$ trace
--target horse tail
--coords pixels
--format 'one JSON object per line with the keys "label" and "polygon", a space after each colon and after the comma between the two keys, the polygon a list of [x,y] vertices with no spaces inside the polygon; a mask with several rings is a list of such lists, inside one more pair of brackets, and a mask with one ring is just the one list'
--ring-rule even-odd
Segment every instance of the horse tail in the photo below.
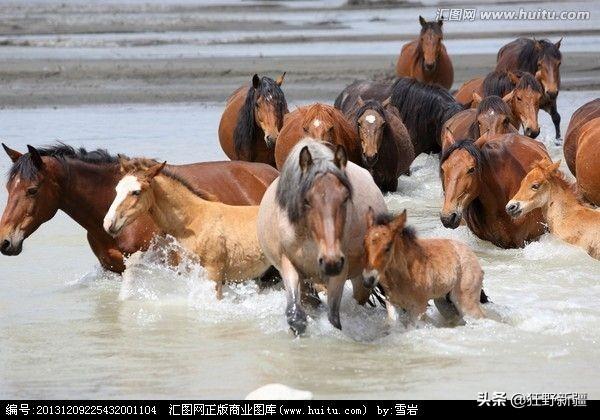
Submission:
{"label": "horse tail", "polygon": [[234,151],[239,160],[254,161],[254,149],[256,144],[255,129],[254,102],[254,88],[251,86],[248,91],[244,104],[240,110],[236,126],[233,133]]}

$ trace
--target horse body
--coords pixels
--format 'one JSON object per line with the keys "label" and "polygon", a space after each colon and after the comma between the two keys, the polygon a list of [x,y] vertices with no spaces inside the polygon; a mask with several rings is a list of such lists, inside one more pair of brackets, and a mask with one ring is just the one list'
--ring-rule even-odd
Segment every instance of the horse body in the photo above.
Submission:
{"label": "horse body", "polygon": [[122,229],[142,216],[149,216],[158,228],[158,234],[173,236],[184,248],[192,253],[206,270],[209,278],[216,282],[217,297],[221,299],[223,282],[240,281],[258,277],[267,271],[269,266],[258,242],[256,227],[258,206],[235,206],[209,201],[194,191],[174,174],[168,172],[160,173],[165,164],[157,164],[147,169],[139,169],[134,172],[125,172],[116,188],[117,194],[104,219],[104,229],[112,235],[118,235]]}
{"label": "horse body", "polygon": [[600,116],[591,120],[582,126],[579,141],[578,139],[577,152],[575,162],[577,186],[582,196],[588,201],[596,206],[600,206]]}
{"label": "horse body", "polygon": [[600,117],[600,98],[597,98],[579,107],[572,115],[565,137],[563,148],[566,163],[573,175],[577,175],[576,166],[576,159],[579,142],[581,135],[582,127],[591,120]]}
{"label": "horse body", "polygon": [[580,203],[574,190],[574,186],[569,184],[559,170],[560,162],[552,163],[548,158],[536,163],[528,174],[522,181],[519,189],[506,206],[506,212],[517,219],[535,209],[540,208],[548,225],[549,232],[567,242],[585,249],[588,254],[594,258],[600,260],[600,213]]}
{"label": "horse body", "polygon": [[347,86],[337,97],[334,104],[334,108],[341,110],[345,115],[349,115],[352,110],[356,108],[359,98],[365,101],[370,100],[374,100],[379,102],[383,102],[390,97],[392,87],[394,82],[390,80],[358,80]]}
{"label": "horse body", "polygon": [[453,95],[457,102],[466,107],[470,107],[472,103],[473,99],[473,94],[476,93],[482,97],[484,96],[483,87],[483,83],[485,76],[475,78],[471,79],[465,82]]}
{"label": "horse body", "polygon": [[274,158],[273,145],[277,139],[283,123],[284,116],[288,111],[287,104],[280,86],[283,82],[283,75],[276,81],[267,77],[260,78],[255,74],[250,88],[246,85],[237,89],[229,98],[221,118],[218,131],[221,148],[230,159],[250,161],[266,163],[274,166]]}
{"label": "horse body", "polygon": [[507,202],[517,191],[521,182],[534,162],[549,157],[545,147],[539,142],[518,134],[505,134],[489,140],[479,147],[470,140],[457,141],[445,151],[441,159],[441,172],[444,190],[444,203],[440,217],[445,227],[458,228],[462,217],[473,234],[502,248],[520,247],[544,233],[543,219],[540,211],[535,211],[518,220],[511,219],[504,210]]}
{"label": "horse body", "polygon": [[275,162],[278,169],[282,168],[287,157],[298,142],[308,136],[316,140],[327,142],[336,145],[341,145],[345,147],[349,160],[358,164],[362,163],[360,144],[356,133],[351,124],[341,112],[333,107],[319,102],[311,105],[300,107],[286,116],[285,122],[275,146]]}
{"label": "horse body", "polygon": [[[0,224],[0,236],[3,253],[13,255],[20,253],[23,241],[42,224],[51,219],[58,210],[62,210],[86,230],[89,244],[100,263],[106,269],[117,272],[124,271],[123,257],[141,249],[145,249],[158,230],[149,217],[143,217],[126,228],[116,237],[109,236],[102,227],[103,218],[115,196],[115,187],[121,177],[117,158],[101,150],[89,152],[60,145],[45,149],[30,148],[30,153],[24,154],[4,147],[14,163],[8,183],[9,199]],[[268,185],[278,175],[277,171],[268,165],[246,162],[209,162],[168,167],[170,170],[188,181],[192,187],[204,192],[212,199],[235,205],[258,204]]]}
{"label": "horse body", "polygon": [[343,286],[347,278],[352,278],[354,295],[359,303],[365,303],[370,292],[363,288],[360,275],[364,262],[364,250],[360,240],[365,232],[365,216],[369,206],[384,212],[386,207],[383,197],[367,171],[350,162],[346,166],[345,159],[339,156],[341,147],[333,154],[327,145],[308,138],[300,142],[294,147],[282,170],[280,177],[268,188],[261,203],[258,219],[258,236],[263,250],[268,259],[281,273],[288,295],[288,306],[286,311],[288,322],[294,331],[301,334],[306,326],[306,318],[300,302],[300,288],[304,281],[327,284],[330,322],[340,329],[339,308]]}
{"label": "horse body", "polygon": [[431,22],[427,22],[420,16],[421,32],[419,38],[412,41],[404,45],[399,56],[396,67],[396,72],[399,77],[408,77],[413,78],[427,84],[437,84],[447,89],[451,88],[453,82],[454,74],[452,63],[442,42],[443,37],[442,30],[443,21]]}

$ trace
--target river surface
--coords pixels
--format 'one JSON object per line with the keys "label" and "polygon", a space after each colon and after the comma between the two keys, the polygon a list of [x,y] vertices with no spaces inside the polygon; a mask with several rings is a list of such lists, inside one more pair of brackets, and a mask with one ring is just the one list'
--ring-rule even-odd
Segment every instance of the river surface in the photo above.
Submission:
{"label": "river surface", "polygon": [[[438,157],[422,155],[413,163],[412,176],[400,178],[399,192],[385,197],[392,211],[408,208],[409,220],[423,237],[447,237],[464,241],[475,250],[485,271],[484,287],[493,302],[485,308],[491,318],[459,326],[449,326],[442,322],[434,308],[428,309],[428,319],[416,327],[387,326],[384,309],[357,307],[346,289],[341,311],[343,331],[334,330],[323,311],[311,314],[307,336],[296,339],[289,334],[284,315],[285,299],[283,290],[259,292],[252,282],[226,288],[224,300],[216,302],[212,286],[199,266],[176,273],[154,262],[151,254],[133,257],[124,277],[102,272],[87,244],[83,230],[61,212],[26,240],[21,256],[0,258],[0,398],[240,398],[261,385],[275,381],[313,392],[316,398],[476,398],[478,392],[584,392],[595,398],[600,397],[598,370],[600,363],[600,263],[549,234],[519,250],[501,250],[474,237],[465,226],[454,230],[444,229],[438,217],[442,195],[437,173]],[[174,105],[130,105],[19,109],[1,110],[2,140],[20,151],[28,144],[43,145],[58,139],[76,146],[108,148],[111,152],[162,158],[174,163],[223,159],[215,134],[223,104],[190,104]],[[564,131],[573,110],[600,92],[561,92],[558,100]],[[553,145],[551,119],[541,113],[542,137],[554,158],[560,158],[562,149]],[[3,174],[10,167],[7,156],[0,158],[0,170]],[[6,202],[6,190],[0,189],[0,201]]]}

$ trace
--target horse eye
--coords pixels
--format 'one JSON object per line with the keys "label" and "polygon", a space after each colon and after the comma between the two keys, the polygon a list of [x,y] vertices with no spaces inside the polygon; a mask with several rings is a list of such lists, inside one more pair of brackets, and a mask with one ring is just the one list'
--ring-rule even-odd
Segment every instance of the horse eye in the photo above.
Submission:
{"label": "horse eye", "polygon": [[390,252],[392,245],[391,241],[386,247],[385,250],[386,253]]}
{"label": "horse eye", "polygon": [[141,190],[135,190],[131,192],[131,195],[135,196],[139,196],[141,194]]}
{"label": "horse eye", "polygon": [[38,188],[36,187],[31,187],[27,189],[27,195],[33,196],[33,195],[37,194],[38,190]]}
{"label": "horse eye", "polygon": [[531,187],[532,190],[538,190],[540,186],[539,184],[532,184]]}
{"label": "horse eye", "polygon": [[471,174],[476,170],[474,169],[476,168],[472,167],[467,170],[467,174]]}
{"label": "horse eye", "polygon": [[517,95],[517,100],[520,101],[522,100],[522,97],[518,96]]}

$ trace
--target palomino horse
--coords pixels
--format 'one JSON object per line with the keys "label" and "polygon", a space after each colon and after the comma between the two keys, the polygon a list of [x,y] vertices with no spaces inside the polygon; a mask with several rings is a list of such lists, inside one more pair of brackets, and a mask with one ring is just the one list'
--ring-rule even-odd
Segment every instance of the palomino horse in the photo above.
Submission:
{"label": "palomino horse", "polygon": [[447,89],[451,88],[453,82],[454,74],[453,67],[450,59],[442,42],[443,36],[442,29],[443,21],[439,20],[436,22],[427,22],[423,17],[419,16],[419,21],[421,26],[420,37],[404,45],[399,56],[396,67],[396,72],[399,77],[410,77],[428,84],[437,84]]}
{"label": "palomino horse", "polygon": [[587,103],[575,111],[569,124],[565,138],[564,147],[564,153],[566,162],[570,170],[576,177],[578,187],[582,196],[587,200],[596,206],[600,206],[600,167],[598,163],[600,159],[600,99],[596,99]]}
{"label": "palomino horse", "polygon": [[407,128],[413,142],[416,156],[421,153],[440,152],[441,136],[442,128],[446,121],[459,112],[463,110],[462,106],[458,103],[447,90],[439,86],[427,85],[410,78],[401,78],[392,86],[391,104],[398,109],[401,119]]}
{"label": "palomino horse", "polygon": [[411,164],[415,157],[413,145],[407,130],[399,116],[396,108],[389,106],[389,101],[382,103],[375,100],[369,100],[365,102],[359,96],[356,108],[345,115],[354,122],[361,146],[363,167],[369,170],[376,184],[384,193],[397,190],[399,176],[404,173],[408,173]]}
{"label": "palomino horse", "polygon": [[495,95],[505,98],[511,109],[512,115],[512,124],[518,128],[522,126],[525,135],[535,139],[539,133],[538,113],[544,93],[541,84],[528,72],[495,71],[490,73],[476,85],[471,80],[461,88],[455,96],[459,102],[467,106],[476,106],[474,99],[477,96],[485,97]]}
{"label": "palomino horse", "polygon": [[306,137],[336,145],[343,145],[350,161],[358,164],[362,162],[360,142],[352,125],[340,111],[328,105],[320,103],[310,105],[297,108],[286,117],[285,122],[275,146],[275,157],[276,167],[281,170],[287,157],[296,144],[302,139]]}
{"label": "palomino horse", "polygon": [[560,162],[552,163],[548,158],[534,164],[531,170],[522,181],[519,189],[506,206],[506,212],[517,219],[536,209],[541,209],[548,226],[550,232],[567,242],[585,249],[588,254],[594,258],[600,260],[600,212],[590,208],[580,203],[574,190],[574,185],[570,185],[559,170]]}
{"label": "palomino horse", "polygon": [[[366,257],[366,267],[362,274],[365,287],[374,288],[379,282],[385,291],[386,305],[395,305],[407,310],[412,321],[418,320],[426,311],[429,299],[433,299],[441,314],[447,316],[457,312],[461,316],[480,318],[484,316],[480,301],[482,290],[483,272],[476,256],[471,249],[461,242],[447,239],[417,239],[414,229],[406,226],[406,210],[396,217],[386,214],[376,216],[371,208],[367,216],[367,231],[364,241]],[[388,306],[388,316],[393,312]]]}
{"label": "palomino horse", "polygon": [[[103,229],[103,218],[115,196],[115,187],[120,177],[118,159],[104,150],[88,151],[59,144],[48,148],[39,149],[29,146],[29,153],[23,154],[4,145],[4,149],[14,163],[7,178],[8,201],[0,223],[0,251],[6,255],[17,255],[21,252],[23,243],[39,226],[52,218],[58,210],[62,210],[85,229],[90,247],[104,268],[118,273],[124,270],[123,257],[146,247],[157,229],[149,218],[142,219],[123,230],[119,236],[112,238]],[[258,204],[266,188],[277,177],[278,172],[267,164],[244,162],[209,162],[185,165],[170,166],[169,170],[187,180],[193,188],[227,204],[244,205]]]}
{"label": "palomino horse", "polygon": [[484,142],[498,135],[509,133],[518,133],[518,130],[511,124],[512,114],[510,109],[506,103],[507,98],[501,98],[495,95],[482,98],[474,92],[474,101],[477,105],[476,109],[471,108],[460,112],[456,114],[447,121],[444,126],[442,138],[442,151],[446,150],[456,138],[469,138],[474,139],[477,144]]}
{"label": "palomino horse", "polygon": [[287,321],[293,331],[299,335],[306,330],[307,318],[301,303],[301,288],[304,281],[326,283],[330,323],[337,328],[341,328],[339,309],[345,280],[351,277],[355,299],[363,305],[367,300],[371,291],[363,288],[360,274],[364,266],[364,248],[361,240],[366,230],[366,213],[370,205],[378,212],[386,212],[386,206],[382,195],[368,172],[347,160],[344,148],[338,145],[335,153],[331,151],[330,146],[312,139],[305,139],[296,144],[282,169],[280,177],[267,189],[260,206],[258,222],[258,237],[263,250],[268,259],[281,273],[287,293]]}
{"label": "palomino horse", "polygon": [[166,163],[156,164],[146,169],[137,169],[131,172],[127,169],[129,164],[125,161],[120,168],[124,175],[116,187],[116,197],[105,216],[103,225],[106,232],[113,236],[119,235],[122,229],[141,217],[149,217],[157,227],[160,234],[173,236],[182,246],[193,255],[206,270],[209,279],[216,282],[216,292],[218,300],[222,298],[222,287],[225,282],[246,280],[259,277],[268,270],[269,265],[258,243],[257,224],[258,206],[234,206],[206,200],[205,196],[197,191],[174,173],[163,169]]}
{"label": "palomino horse", "polygon": [[288,111],[286,100],[280,87],[284,79],[285,73],[275,81],[265,76],[261,78],[254,74],[250,88],[245,85],[237,89],[228,100],[220,122],[218,134],[220,143],[223,150],[230,159],[261,162],[274,166],[273,148],[283,124],[284,116]]}
{"label": "palomino horse", "polygon": [[545,40],[539,40],[524,38],[519,38],[502,47],[498,52],[496,70],[516,71],[518,70],[530,73],[537,79],[542,86],[545,93],[540,104],[540,108],[549,113],[552,119],[555,129],[556,139],[560,139],[560,124],[561,118],[557,110],[556,100],[560,89],[560,72],[559,68],[562,60],[562,55],[559,49],[561,44],[562,39],[555,43]]}
{"label": "palomino horse", "polygon": [[514,195],[533,162],[549,157],[545,147],[540,143],[525,136],[511,133],[488,140],[479,147],[471,139],[455,141],[442,155],[440,170],[444,191],[444,202],[440,217],[445,227],[457,228],[463,218],[471,231],[480,238],[503,248],[523,247],[526,242],[539,237],[544,231],[541,212],[536,210],[517,222],[509,217],[503,209],[510,198]]}

